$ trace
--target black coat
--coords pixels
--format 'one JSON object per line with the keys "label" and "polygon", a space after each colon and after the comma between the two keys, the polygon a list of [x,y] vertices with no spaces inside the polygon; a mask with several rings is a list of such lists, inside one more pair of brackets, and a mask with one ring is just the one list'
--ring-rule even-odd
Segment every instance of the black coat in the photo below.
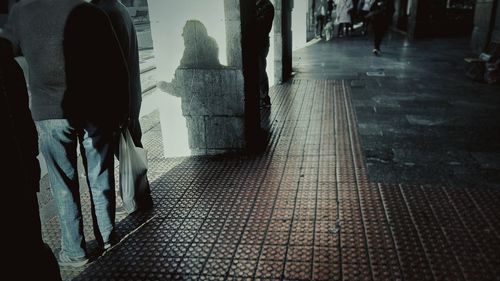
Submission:
{"label": "black coat", "polygon": [[257,26],[256,28],[257,42],[257,46],[260,48],[264,47],[269,46],[269,34],[272,28],[274,17],[275,12],[272,3],[268,0],[261,0],[256,6],[256,22]]}
{"label": "black coat", "polygon": [[38,154],[38,143],[37,132],[31,114],[29,107],[29,97],[23,72],[21,68],[14,59],[12,52],[12,47],[9,41],[0,38],[0,98],[1,126],[3,133],[1,139],[0,146],[2,149],[2,160],[6,165],[2,168],[7,177],[2,177],[3,184],[9,186],[8,179],[13,179],[18,187],[28,189],[22,191],[18,189],[10,191],[20,193],[33,193],[38,191],[38,183],[40,175],[40,170],[38,161],[36,158]]}
{"label": "black coat", "polygon": [[142,95],[140,75],[139,56],[139,51],[137,37],[137,33],[131,17],[125,6],[117,0],[93,0],[92,3],[103,10],[108,16],[121,47],[124,57],[126,61],[129,73],[130,93],[131,109],[130,107],[131,118],[138,119],[141,107],[142,99]]}
{"label": "black coat", "polygon": [[392,19],[392,17],[395,11],[394,2],[394,0],[375,0],[371,7],[370,12],[372,16],[373,21],[378,22],[383,22],[388,24]]}
{"label": "black coat", "polygon": [[[0,125],[3,133],[0,139],[0,143],[3,166],[0,170],[2,185],[2,223],[5,227],[4,239],[7,243],[2,247],[2,253],[8,258],[0,275],[6,278],[13,275],[22,280],[27,280],[35,276],[43,280],[61,280],[57,263],[50,248],[45,247],[42,238],[39,210],[36,193],[39,189],[40,169],[37,157],[38,153],[38,141],[36,128],[29,107],[29,99],[25,79],[21,68],[14,59],[11,45],[9,41],[0,38]],[[26,264],[30,264],[30,269],[26,271]]]}
{"label": "black coat", "polygon": [[115,126],[129,116],[130,101],[129,76],[126,62],[108,16],[103,11],[91,4],[86,3],[78,6],[71,12],[66,23],[63,43],[67,84],[67,91],[63,105],[66,112],[71,112],[75,121],[90,121],[105,125]]}

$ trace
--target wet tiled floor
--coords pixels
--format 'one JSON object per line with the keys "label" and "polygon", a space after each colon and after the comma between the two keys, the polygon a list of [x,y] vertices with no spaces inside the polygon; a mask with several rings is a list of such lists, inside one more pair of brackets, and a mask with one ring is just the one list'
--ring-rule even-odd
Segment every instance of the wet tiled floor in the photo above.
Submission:
{"label": "wet tiled floor", "polygon": [[[257,156],[237,155],[164,160],[159,156],[159,129],[155,128],[148,134],[158,134],[157,138],[148,137],[147,148],[151,150],[151,175],[155,204],[153,212],[122,217],[117,227],[121,242],[91,264],[78,271],[63,270],[64,279],[85,280],[500,280],[500,190],[487,187],[470,189],[466,187],[419,185],[381,184],[369,181],[352,101],[350,83],[345,81],[297,79],[272,89],[271,138],[265,153]],[[54,232],[57,222],[44,230]],[[57,247],[57,237],[53,236],[51,247]]]}
{"label": "wet tiled floor", "polygon": [[329,42],[322,42],[295,52],[293,58],[297,79],[322,79],[351,81],[353,102],[358,120],[358,129],[361,136],[363,152],[366,160],[370,180],[381,183],[436,184],[481,188],[486,185],[500,189],[500,84],[490,85],[473,81],[466,76],[466,64],[463,58],[472,57],[469,38],[421,39],[410,42],[400,35],[391,32],[383,41],[381,57],[371,54],[371,36],[362,37],[336,38]]}

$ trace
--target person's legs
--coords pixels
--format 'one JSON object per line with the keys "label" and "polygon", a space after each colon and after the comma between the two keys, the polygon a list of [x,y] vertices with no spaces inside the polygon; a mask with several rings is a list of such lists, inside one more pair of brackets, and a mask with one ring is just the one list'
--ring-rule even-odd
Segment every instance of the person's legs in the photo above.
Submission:
{"label": "person's legs", "polygon": [[77,133],[75,128],[65,119],[37,121],[36,123],[39,136],[40,149],[46,161],[51,189],[58,210],[61,232],[61,248],[60,257],[67,257],[74,260],[79,260],[84,259],[86,255],[81,208],[77,168]]}
{"label": "person's legs", "polygon": [[267,62],[266,58],[268,54],[269,50],[269,46],[265,46],[259,50],[258,58],[259,78],[260,98],[261,104],[266,105],[270,105],[269,88],[269,83],[268,76],[266,70]]}
{"label": "person's legs", "polygon": [[380,47],[383,35],[383,27],[381,23],[377,21],[374,21],[373,23],[374,35],[374,50],[376,50],[380,51]]}
{"label": "person's legs", "polygon": [[325,22],[325,16],[321,15],[323,16],[320,16],[320,36],[322,39],[323,35],[323,30]]}
{"label": "person's legs", "polygon": [[320,36],[321,34],[320,29],[321,23],[320,25],[321,17],[322,16],[318,15],[316,17],[316,28],[315,30],[316,36]]}
{"label": "person's legs", "polygon": [[367,14],[368,16],[368,12],[366,11],[361,11],[360,13],[360,17],[362,21],[362,32],[363,36],[368,30],[369,22],[370,22],[366,17]]}
{"label": "person's legs", "polygon": [[97,242],[103,245],[109,242],[113,233],[115,222],[115,193],[114,170],[114,158],[113,131],[106,127],[87,123],[81,128],[80,144],[82,151],[82,157],[87,174],[87,179],[90,191],[93,210],[95,215],[94,230]]}

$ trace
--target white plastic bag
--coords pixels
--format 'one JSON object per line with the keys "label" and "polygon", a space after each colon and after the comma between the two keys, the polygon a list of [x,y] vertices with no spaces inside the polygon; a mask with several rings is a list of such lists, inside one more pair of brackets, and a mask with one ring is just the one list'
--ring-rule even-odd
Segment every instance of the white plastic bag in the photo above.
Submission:
{"label": "white plastic bag", "polygon": [[140,199],[144,197],[146,192],[149,190],[149,185],[147,177],[147,171],[148,167],[147,160],[147,152],[145,149],[135,146],[128,129],[126,129],[120,134],[119,149],[119,171],[120,193],[123,203],[124,208],[128,213],[132,213],[138,209]]}

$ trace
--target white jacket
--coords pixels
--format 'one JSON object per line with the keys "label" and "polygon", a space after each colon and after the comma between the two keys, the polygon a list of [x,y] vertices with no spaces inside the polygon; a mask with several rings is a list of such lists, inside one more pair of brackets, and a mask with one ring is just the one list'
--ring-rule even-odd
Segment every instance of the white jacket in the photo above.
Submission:
{"label": "white jacket", "polygon": [[336,22],[339,23],[351,23],[351,17],[348,11],[353,8],[353,4],[352,0],[335,0],[335,2],[337,6],[337,12],[336,10],[337,15]]}

